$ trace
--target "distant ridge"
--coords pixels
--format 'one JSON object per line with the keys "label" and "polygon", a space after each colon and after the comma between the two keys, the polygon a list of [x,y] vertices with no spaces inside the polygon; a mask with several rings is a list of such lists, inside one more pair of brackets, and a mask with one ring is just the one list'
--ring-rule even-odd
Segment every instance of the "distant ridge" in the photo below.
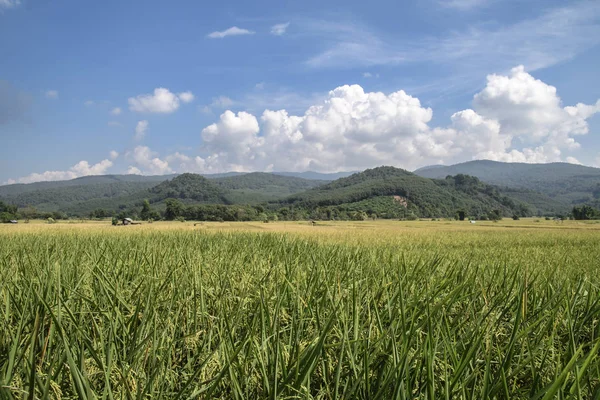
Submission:
{"label": "distant ridge", "polygon": [[487,183],[500,186],[542,193],[567,210],[574,205],[586,203],[596,205],[600,202],[600,168],[564,163],[531,164],[525,163],[509,163],[487,160],[477,160],[443,167],[429,168],[425,167],[415,171],[417,175],[429,178],[442,179],[449,175],[461,174],[474,176]]}
{"label": "distant ridge", "polygon": [[416,173],[431,170],[441,168],[446,168],[447,166],[439,164],[438,165],[434,165],[426,166],[420,168],[414,171],[414,173]]}

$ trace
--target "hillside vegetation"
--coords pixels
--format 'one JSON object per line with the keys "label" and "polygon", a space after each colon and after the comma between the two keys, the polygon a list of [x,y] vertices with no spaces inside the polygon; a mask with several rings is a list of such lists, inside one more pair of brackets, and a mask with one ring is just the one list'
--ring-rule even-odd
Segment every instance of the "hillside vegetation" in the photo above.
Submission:
{"label": "hillside vegetation", "polygon": [[[142,177],[134,175],[117,175],[95,176],[60,182],[45,182],[27,185],[11,185],[0,187],[0,200],[7,204],[30,210],[27,215],[52,212],[54,218],[94,216],[99,218],[117,215],[138,215],[145,199],[149,201],[154,210],[164,216],[169,198],[179,202],[173,203],[181,217],[192,219],[226,220],[279,219],[342,219],[444,217],[487,218],[557,215],[564,216],[572,212],[574,206],[585,205],[600,209],[600,169],[564,164],[535,165],[527,164],[509,164],[486,161],[477,161],[449,167],[439,166],[428,167],[413,173],[393,167],[378,167],[330,181],[312,180],[272,173],[229,173],[206,176],[189,173],[174,175],[158,182],[165,177]],[[469,172],[477,176],[462,173]]]}
{"label": "hillside vegetation", "polygon": [[325,181],[310,180],[291,176],[283,176],[266,173],[229,173],[209,175],[209,178],[196,174],[143,177],[135,175],[109,176],[93,176],[66,181],[0,186],[0,199],[5,202],[23,208],[31,206],[42,212],[64,212],[70,215],[86,216],[94,210],[105,210],[109,212],[132,209],[141,206],[144,199],[148,199],[160,208],[164,208],[163,201],[168,198],[176,198],[188,203],[209,204],[255,204],[283,198],[290,195],[325,183]]}
{"label": "hillside vegetation", "polygon": [[418,175],[424,177],[442,179],[449,175],[464,174],[474,176],[487,183],[500,186],[527,190],[541,193],[552,199],[554,203],[543,204],[539,202],[538,207],[552,209],[559,205],[562,211],[570,210],[574,204],[600,204],[600,169],[578,165],[563,163],[535,164],[515,163],[505,163],[486,160],[479,160],[443,167],[438,166],[422,168],[414,172]]}
{"label": "hillside vegetation", "polygon": [[[374,208],[377,201],[378,216],[389,217],[391,212],[395,218],[402,209],[398,201],[394,201],[393,196],[400,196],[399,202],[407,201],[407,210],[415,215],[423,217],[444,217],[455,216],[458,210],[462,210],[469,216],[487,215],[491,210],[498,210],[501,215],[508,216],[516,214],[525,215],[529,212],[527,206],[500,193],[497,188],[483,183],[476,178],[460,175],[442,180],[434,180],[421,177],[407,171],[392,167],[378,167],[350,176],[287,198],[279,203],[304,209],[314,209],[318,207],[333,207],[339,211]],[[381,199],[382,196],[387,196],[389,200]]]}

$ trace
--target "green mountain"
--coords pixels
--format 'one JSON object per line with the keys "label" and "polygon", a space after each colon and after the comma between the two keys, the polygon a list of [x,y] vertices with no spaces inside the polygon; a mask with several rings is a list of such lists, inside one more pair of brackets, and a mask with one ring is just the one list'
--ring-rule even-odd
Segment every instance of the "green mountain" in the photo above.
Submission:
{"label": "green mountain", "polygon": [[305,179],[291,176],[285,176],[268,173],[254,172],[242,175],[220,178],[212,180],[214,184],[229,192],[227,197],[231,203],[250,203],[254,204],[283,198],[318,186],[327,183],[327,181]]}
{"label": "green mountain", "polygon": [[460,210],[473,217],[485,215],[494,210],[498,210],[503,216],[524,215],[529,213],[528,206],[502,193],[495,187],[484,183],[473,177],[461,175],[441,180],[435,180],[424,178],[407,171],[392,167],[381,167],[367,170],[287,198],[279,202],[280,205],[307,210],[323,209],[327,212],[361,211],[387,217],[397,217],[407,213],[422,217],[452,217]]}
{"label": "green mountain", "polygon": [[66,181],[1,186],[0,199],[6,203],[17,205],[20,209],[31,205],[41,212],[64,212],[70,215],[87,216],[92,211],[100,209],[110,212],[137,208],[141,207],[143,200],[148,198],[159,210],[164,206],[163,201],[168,198],[181,199],[184,203],[211,204],[257,204],[282,198],[320,185],[325,182],[287,176],[283,176],[266,173],[229,173],[210,175],[211,179],[197,174],[188,174],[146,177],[135,175],[125,175],[93,176]]}
{"label": "green mountain", "polygon": [[6,195],[0,196],[0,200],[10,204],[14,204],[20,208],[31,206],[36,207],[38,210],[50,212],[57,211],[63,211],[71,205],[89,201],[105,204],[109,204],[123,198],[134,195],[147,190],[155,186],[157,182],[148,181],[146,182],[129,182],[117,181],[113,183],[100,183],[74,186],[54,187],[45,189],[29,190],[23,190],[16,194]]}
{"label": "green mountain", "polygon": [[[229,203],[227,196],[227,190],[220,187],[210,180],[198,174],[184,173],[171,180],[164,181],[148,190],[147,198],[153,203],[159,202],[168,198],[174,198],[196,203],[202,203],[225,204]],[[140,193],[142,201],[145,193]]]}
{"label": "green mountain", "polygon": [[5,197],[25,193],[43,190],[53,189],[78,187],[75,191],[80,190],[84,186],[106,185],[123,183],[128,184],[134,183],[139,184],[149,184],[145,186],[150,187],[165,180],[173,178],[175,175],[143,176],[137,175],[99,175],[95,176],[89,176],[77,178],[71,180],[39,182],[27,184],[13,184],[0,186],[0,197]]}
{"label": "green mountain", "polygon": [[600,168],[595,168],[565,163],[534,164],[516,163],[505,163],[486,160],[478,160],[444,167],[424,168],[414,171],[417,175],[429,178],[443,178],[449,175],[464,174],[474,176],[487,183],[504,187],[525,190],[518,195],[515,190],[513,196],[523,199],[534,197],[534,191],[546,195],[537,199],[539,208],[552,209],[560,208],[562,212],[569,211],[576,204],[584,204],[600,205]]}

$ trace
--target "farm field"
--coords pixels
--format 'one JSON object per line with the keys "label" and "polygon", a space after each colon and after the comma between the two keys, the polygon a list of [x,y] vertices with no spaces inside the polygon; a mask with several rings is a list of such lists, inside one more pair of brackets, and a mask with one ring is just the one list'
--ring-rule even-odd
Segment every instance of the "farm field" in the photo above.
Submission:
{"label": "farm field", "polygon": [[579,221],[505,220],[499,222],[409,221],[318,222],[226,223],[159,222],[132,226],[110,226],[110,221],[74,223],[0,225],[0,398],[118,399],[139,398],[248,398],[477,399],[488,398],[509,399],[600,398],[600,224]]}

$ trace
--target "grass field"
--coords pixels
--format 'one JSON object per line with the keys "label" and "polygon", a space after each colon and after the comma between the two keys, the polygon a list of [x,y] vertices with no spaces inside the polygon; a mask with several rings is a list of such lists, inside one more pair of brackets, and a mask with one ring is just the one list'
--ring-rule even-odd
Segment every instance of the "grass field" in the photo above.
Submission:
{"label": "grass field", "polygon": [[0,225],[0,398],[124,399],[135,398],[223,398],[502,399],[600,398],[600,224],[528,220],[491,222],[415,221],[321,222],[315,227],[306,222],[250,223],[158,223],[114,228],[107,222]]}

